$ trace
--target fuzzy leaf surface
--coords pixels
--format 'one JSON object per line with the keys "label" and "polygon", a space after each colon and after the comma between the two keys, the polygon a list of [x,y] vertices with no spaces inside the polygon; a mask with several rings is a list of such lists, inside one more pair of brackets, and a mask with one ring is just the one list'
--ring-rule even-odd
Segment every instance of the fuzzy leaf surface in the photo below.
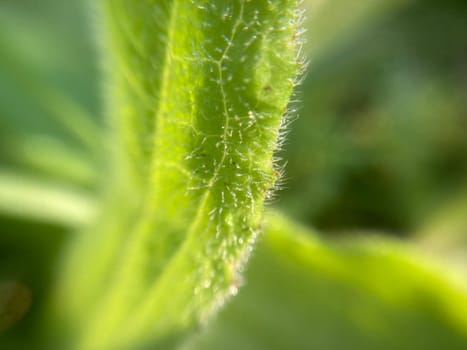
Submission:
{"label": "fuzzy leaf surface", "polygon": [[[131,348],[140,344],[171,340],[209,318],[236,291],[239,274],[260,229],[261,214],[265,199],[278,177],[273,158],[289,100],[300,65],[297,57],[299,12],[295,0],[227,1],[120,1],[104,1],[110,48],[115,56],[110,69],[109,113],[117,141],[115,174],[126,174],[115,180],[108,211],[103,213],[99,230],[81,236],[72,250],[58,295],[61,324],[70,322],[79,334],[78,349]],[[77,296],[69,307],[67,297],[73,291]],[[121,218],[114,217],[120,211]]]}

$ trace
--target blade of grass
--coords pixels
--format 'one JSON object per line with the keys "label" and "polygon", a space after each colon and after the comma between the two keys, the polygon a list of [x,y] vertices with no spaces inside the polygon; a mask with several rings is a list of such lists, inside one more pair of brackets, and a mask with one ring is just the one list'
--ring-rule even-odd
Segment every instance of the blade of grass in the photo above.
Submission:
{"label": "blade of grass", "polygon": [[0,169],[0,211],[4,214],[27,219],[31,219],[63,225],[73,228],[81,227],[90,222],[95,210],[94,205],[94,201],[83,193],[71,188],[63,187],[46,183],[26,175]]}

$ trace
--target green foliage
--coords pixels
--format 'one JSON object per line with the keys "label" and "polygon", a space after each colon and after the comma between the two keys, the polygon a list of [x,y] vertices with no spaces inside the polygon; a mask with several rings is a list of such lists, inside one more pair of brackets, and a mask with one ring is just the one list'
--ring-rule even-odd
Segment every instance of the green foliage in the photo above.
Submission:
{"label": "green foliage", "polygon": [[[0,347],[7,349],[173,349],[465,349],[467,342],[465,263],[465,204],[466,152],[463,65],[466,8],[461,1],[318,1],[309,3],[310,74],[302,87],[304,107],[282,155],[289,160],[287,185],[277,206],[320,230],[306,228],[273,211],[262,217],[264,202],[273,194],[282,170],[275,160],[292,107],[287,107],[301,63],[300,56],[301,15],[294,0],[185,1],[181,0],[101,0],[94,25],[84,19],[82,2],[42,1],[5,1],[0,6]],[[104,82],[106,113],[98,111],[96,62],[86,27],[97,28]],[[364,229],[394,230],[411,238],[405,243]],[[345,230],[346,239],[327,238],[328,230]],[[440,48],[436,37],[454,39]]]}

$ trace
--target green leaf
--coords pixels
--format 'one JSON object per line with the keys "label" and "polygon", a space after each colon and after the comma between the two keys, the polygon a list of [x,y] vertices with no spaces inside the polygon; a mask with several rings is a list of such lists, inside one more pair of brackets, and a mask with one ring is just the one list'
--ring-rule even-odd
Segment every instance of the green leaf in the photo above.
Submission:
{"label": "green leaf", "polygon": [[259,231],[263,204],[278,176],[273,157],[300,63],[297,59],[298,45],[297,28],[300,17],[295,0],[227,1],[119,1],[104,1],[110,47],[116,58],[110,66],[110,117],[115,127],[118,144],[112,192],[101,220],[91,232],[83,234],[71,251],[57,295],[58,320],[70,335],[82,349],[131,348],[146,343],[164,344],[209,319],[236,290],[236,282]]}
{"label": "green leaf", "polygon": [[233,349],[257,350],[292,349],[343,349],[356,350],[377,349],[388,350],[465,349],[467,342],[467,289],[465,285],[435,264],[418,255],[413,249],[404,244],[375,237],[340,243],[323,240],[314,233],[273,212],[267,218],[264,238],[250,264],[245,279],[245,285],[236,297],[201,334],[195,337],[182,348],[186,350]]}

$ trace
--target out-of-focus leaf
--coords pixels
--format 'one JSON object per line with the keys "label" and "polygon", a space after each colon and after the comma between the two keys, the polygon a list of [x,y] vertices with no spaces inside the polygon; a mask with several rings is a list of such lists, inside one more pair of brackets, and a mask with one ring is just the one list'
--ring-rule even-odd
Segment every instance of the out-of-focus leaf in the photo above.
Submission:
{"label": "out-of-focus leaf", "polygon": [[421,225],[414,234],[413,240],[425,251],[429,252],[451,264],[462,273],[467,274],[467,192],[463,190],[446,202]]}
{"label": "out-of-focus leaf", "polygon": [[245,283],[238,295],[214,321],[182,349],[225,349],[264,350],[283,349],[371,350],[375,349],[388,350],[400,349],[409,350],[445,349],[461,350],[467,347],[467,291],[466,286],[416,254],[406,245],[377,238],[366,238],[349,243],[333,243],[319,238],[302,227],[292,223],[283,217],[273,214],[266,223],[265,235],[246,273]]}

